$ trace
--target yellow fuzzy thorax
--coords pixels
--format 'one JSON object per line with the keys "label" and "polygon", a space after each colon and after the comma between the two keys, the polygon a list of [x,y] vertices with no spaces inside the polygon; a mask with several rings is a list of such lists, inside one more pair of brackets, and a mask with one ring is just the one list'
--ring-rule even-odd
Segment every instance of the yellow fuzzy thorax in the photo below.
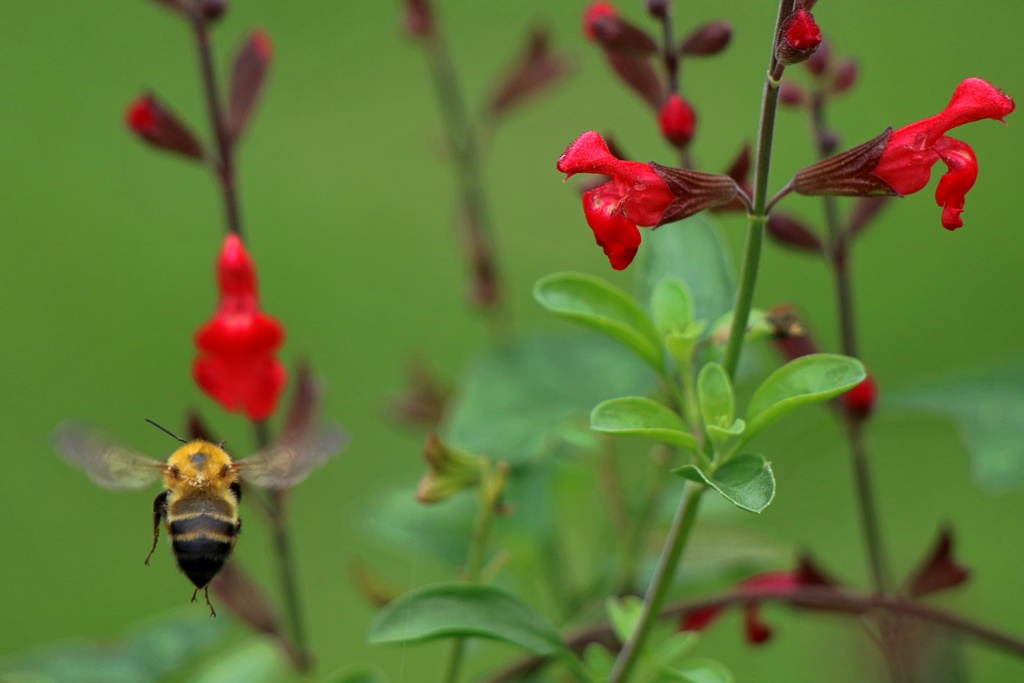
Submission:
{"label": "yellow fuzzy thorax", "polygon": [[164,478],[166,488],[171,490],[183,488],[211,491],[226,489],[237,480],[237,474],[230,457],[223,449],[212,443],[201,440],[194,440],[177,449],[169,458]]}

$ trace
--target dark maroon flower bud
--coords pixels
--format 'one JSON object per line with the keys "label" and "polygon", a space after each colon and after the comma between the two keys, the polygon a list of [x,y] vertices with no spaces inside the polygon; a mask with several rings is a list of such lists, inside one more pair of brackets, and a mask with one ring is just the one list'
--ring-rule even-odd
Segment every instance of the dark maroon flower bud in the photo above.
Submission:
{"label": "dark maroon flower bud", "polygon": [[922,564],[908,579],[906,591],[910,597],[917,598],[935,592],[955,587],[965,582],[969,577],[970,571],[958,563],[953,556],[953,533],[951,529],[945,528],[941,532],[936,544],[930,555],[926,557]]}
{"label": "dark maroon flower bud", "polygon": [[777,39],[775,55],[779,63],[785,65],[790,65],[802,62],[808,59],[818,47],[822,40],[821,32],[810,12],[800,7],[786,18],[781,25],[779,35]]}
{"label": "dark maroon flower bud", "polygon": [[779,100],[781,104],[788,106],[804,106],[810,101],[802,87],[789,81],[784,81],[780,84],[779,93]]}
{"label": "dark maroon flower bud", "polygon": [[265,634],[277,636],[282,634],[278,619],[268,598],[259,586],[241,567],[237,561],[231,560],[221,571],[212,582],[213,591],[235,616],[256,630]]}
{"label": "dark maroon flower bud", "polygon": [[702,25],[690,33],[682,42],[679,49],[679,54],[691,56],[709,56],[719,53],[727,47],[731,40],[732,31],[730,23],[723,21],[716,21]]}
{"label": "dark maroon flower bud", "polygon": [[793,187],[796,192],[807,195],[866,196],[877,195],[895,195],[899,194],[890,184],[873,173],[880,161],[892,134],[892,129],[888,128],[883,134],[863,144],[802,169],[794,176]]}
{"label": "dark maroon flower bud", "polygon": [[488,106],[488,113],[494,117],[504,114],[531,97],[538,94],[551,87],[564,77],[569,72],[569,62],[564,56],[556,54],[551,50],[549,34],[546,29],[538,28],[531,32],[527,49],[501,81],[500,85],[492,97]]}
{"label": "dark maroon flower bud", "polygon": [[140,97],[130,104],[125,115],[126,123],[130,129],[146,142],[160,149],[177,153],[193,159],[200,160],[205,156],[202,146],[188,128],[166,107],[151,94],[147,94]]}
{"label": "dark maroon flower bud", "polygon": [[877,400],[878,390],[873,376],[869,372],[866,378],[840,397],[840,404],[847,415],[857,420],[862,420],[868,417],[871,413]]}
{"label": "dark maroon flower bud", "polygon": [[766,319],[772,324],[775,331],[773,342],[782,357],[788,361],[818,352],[819,349],[809,331],[802,321],[796,308],[789,305],[780,305],[770,310]]}
{"label": "dark maroon flower bud", "polygon": [[803,8],[810,12],[812,11],[818,0],[803,0],[802,4]]}
{"label": "dark maroon flower bud", "polygon": [[737,196],[739,188],[734,180],[726,175],[684,170],[663,166],[652,162],[650,165],[667,185],[674,198],[665,209],[660,220],[655,227],[680,220],[708,208],[729,202]]}
{"label": "dark maroon flower bud", "polygon": [[414,38],[431,38],[434,34],[434,25],[433,10],[429,0],[405,0],[402,20],[406,34]]}
{"label": "dark maroon flower bud", "polygon": [[208,21],[215,21],[221,18],[227,11],[229,0],[199,0],[198,8],[201,16]]}
{"label": "dark maroon flower bud", "polygon": [[816,76],[820,76],[826,72],[830,66],[831,56],[831,45],[826,41],[822,41],[815,52],[810,56],[804,64],[809,71]]}
{"label": "dark maroon flower bud", "polygon": [[649,55],[657,52],[657,43],[648,33],[621,18],[615,6],[607,2],[595,2],[584,13],[584,34],[590,39],[599,43],[606,52],[613,53],[623,52]]}
{"label": "dark maroon flower bud", "polygon": [[822,130],[818,136],[818,148],[822,151],[823,155],[828,156],[832,155],[839,146],[840,140],[837,134],[831,130]]}
{"label": "dark maroon flower bud", "polygon": [[420,359],[407,364],[405,375],[406,388],[392,401],[391,412],[395,419],[407,424],[434,428],[441,422],[450,392],[442,383],[424,360]]}
{"label": "dark maroon flower bud", "polygon": [[228,117],[229,133],[234,140],[239,139],[248,125],[264,86],[273,54],[273,47],[268,34],[262,30],[256,30],[250,36],[237,55],[232,73]]}
{"label": "dark maroon flower bud", "polygon": [[691,105],[677,93],[672,93],[662,107],[658,118],[661,131],[663,135],[671,144],[681,149],[685,147],[693,137],[696,120],[696,115]]}
{"label": "dark maroon flower bud", "polygon": [[207,424],[202,418],[198,410],[193,410],[188,413],[187,424],[187,431],[190,439],[194,440],[199,439],[213,443],[219,443],[221,440],[215,437],[212,431]]}
{"label": "dark maroon flower bud", "polygon": [[177,12],[183,13],[187,10],[182,0],[154,0],[158,3],[161,4],[170,9]]}
{"label": "dark maroon flower bud", "polygon": [[664,87],[657,73],[651,64],[647,56],[620,52],[607,52],[606,56],[612,68],[624,83],[636,93],[656,111],[660,110],[664,96]]}
{"label": "dark maroon flower bud", "polygon": [[820,252],[823,246],[817,236],[801,222],[792,216],[782,213],[774,213],[769,216],[767,224],[767,233],[775,241],[783,246],[800,251]]}
{"label": "dark maroon flower bud", "polygon": [[668,0],[647,0],[647,12],[653,17],[660,20],[664,20],[668,14]]}
{"label": "dark maroon flower bud", "polygon": [[830,89],[830,93],[834,95],[841,94],[850,89],[856,82],[858,74],[858,66],[856,62],[852,60],[843,60],[836,69]]}

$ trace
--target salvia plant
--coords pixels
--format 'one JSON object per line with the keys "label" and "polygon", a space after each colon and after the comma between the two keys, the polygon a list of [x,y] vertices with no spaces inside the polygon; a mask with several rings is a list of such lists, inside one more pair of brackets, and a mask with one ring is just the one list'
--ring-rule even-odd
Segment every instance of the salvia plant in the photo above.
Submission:
{"label": "salvia plant", "polygon": [[[366,634],[381,662],[394,663],[410,648],[434,649],[434,667],[397,668],[352,661],[340,670],[320,672],[306,621],[307,600],[326,588],[300,589],[302,557],[317,550],[294,545],[288,504],[297,483],[343,450],[347,435],[321,412],[319,385],[305,360],[290,372],[280,358],[286,325],[264,308],[239,191],[238,150],[255,118],[275,58],[271,38],[260,29],[247,36],[222,78],[212,46],[216,28],[230,15],[227,0],[155,0],[192,35],[206,111],[205,135],[154,91],[141,94],[125,111],[126,130],[146,145],[209,170],[221,199],[223,228],[187,277],[208,279],[218,305],[193,334],[192,379],[221,412],[240,414],[251,426],[258,452],[248,464],[240,452],[229,500],[268,529],[276,581],[267,586],[246,571],[244,555],[216,565],[206,586],[219,619],[198,621],[177,614],[127,632],[113,654],[100,647],[53,651],[2,661],[2,680],[184,680],[189,666],[200,665],[199,681],[272,680],[298,675],[336,683],[572,681],[578,683],[729,683],[740,664],[711,654],[703,643],[733,611],[747,644],[766,646],[775,634],[765,609],[782,604],[812,625],[828,618],[848,622],[859,635],[860,670],[847,679],[915,683],[970,680],[958,653],[966,642],[1024,658],[1024,633],[1004,630],[934,603],[932,596],[964,585],[972,571],[958,558],[952,522],[945,522],[912,572],[900,574],[886,550],[886,520],[879,513],[870,434],[884,385],[861,353],[852,261],[858,241],[882,214],[895,215],[927,189],[937,168],[935,229],[972,229],[966,198],[979,177],[979,156],[953,129],[988,119],[1005,123],[1014,100],[982,75],[952,75],[948,102],[921,102],[919,121],[889,121],[883,105],[863,109],[877,136],[848,145],[829,122],[832,104],[857,97],[860,67],[829,41],[829,26],[815,17],[815,0],[780,0],[775,23],[757,36],[735,36],[728,17],[700,24],[687,20],[687,3],[655,0],[620,7],[604,1],[578,7],[583,38],[644,112],[631,132],[582,130],[542,169],[566,203],[581,202],[579,221],[552,230],[590,231],[612,270],[632,273],[633,284],[585,272],[549,273],[532,284],[532,301],[563,327],[532,332],[513,319],[508,294],[522,288],[501,256],[502,221],[488,193],[505,181],[486,161],[519,111],[572,79],[601,78],[580,70],[540,24],[508,46],[508,65],[482,93],[466,87],[440,1],[404,0],[399,21],[410,54],[419,55],[441,124],[439,169],[451,178],[454,241],[471,308],[486,330],[484,349],[449,378],[437,372],[424,348],[389,410],[395,427],[413,431],[422,442],[422,475],[362,513],[363,532],[404,564],[430,564],[447,579],[405,586],[392,561],[359,557],[344,574],[375,612]],[[784,462],[801,455],[766,438],[797,411],[817,411],[833,423],[849,459],[850,516],[858,519],[866,583],[806,547],[785,556],[751,524],[723,525],[721,510],[761,516],[786,491]],[[762,42],[767,58],[761,94],[730,88],[736,107],[759,107],[756,130],[737,132],[727,169],[704,168],[693,144],[717,119],[688,89],[687,74],[708,68],[738,40]],[[831,278],[837,330],[821,344],[799,303],[761,301],[757,289],[765,241],[821,261]],[[950,381],[928,390],[893,392],[890,405],[954,412],[974,435],[991,433],[1003,458],[1014,429],[981,410],[985,385]],[[230,554],[241,524],[204,537],[192,520],[237,521],[209,507],[186,514],[157,503],[153,510],[158,533],[164,517],[180,566]],[[70,423],[54,432],[55,449],[104,486],[140,465],[124,457],[118,440]],[[771,166],[777,121],[800,117],[809,155],[816,160],[786,178]],[[197,645],[221,639],[226,614],[253,636],[243,649],[219,659]],[[717,228],[729,213],[746,218],[746,234],[735,277]],[[232,450],[224,428],[188,412],[182,434]],[[650,130],[661,136],[665,163],[635,161],[627,149]],[[179,470],[169,464],[164,484],[171,495],[206,496],[208,483],[178,483]],[[1018,391],[1022,378],[1003,374],[997,386]],[[801,217],[807,206],[820,207],[820,222]],[[272,474],[246,479],[265,460]],[[191,546],[199,537],[227,547]]]}

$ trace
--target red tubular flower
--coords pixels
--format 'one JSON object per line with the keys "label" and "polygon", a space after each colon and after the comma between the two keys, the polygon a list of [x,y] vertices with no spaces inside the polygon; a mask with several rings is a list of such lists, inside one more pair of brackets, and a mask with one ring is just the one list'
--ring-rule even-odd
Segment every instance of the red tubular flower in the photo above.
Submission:
{"label": "red tubular flower", "polygon": [[822,42],[822,34],[811,13],[802,7],[798,7],[795,11],[786,18],[781,27],[780,33],[775,52],[777,60],[784,65],[790,65],[805,61],[811,56]]}
{"label": "red tubular flower", "polygon": [[584,213],[598,243],[604,250],[614,268],[621,271],[633,261],[641,240],[638,226],[653,227],[681,219],[707,208],[728,202],[737,196],[738,188],[734,180],[728,176],[675,169],[654,164],[620,160],[612,154],[602,137],[594,131],[588,131],[579,137],[559,159],[557,167],[567,178],[577,173],[590,173],[610,176],[610,181],[584,193],[583,198]]}
{"label": "red tubular flower", "polygon": [[595,24],[600,20],[604,18],[616,19],[619,15],[617,8],[611,3],[607,2],[599,1],[591,4],[584,13],[583,20],[583,31],[585,36],[591,40],[596,40],[596,35]]}
{"label": "red tubular flower", "polygon": [[843,408],[851,417],[862,419],[870,415],[877,400],[878,392],[877,384],[873,376],[869,373],[866,378],[840,397],[840,401]]}
{"label": "red tubular flower", "polygon": [[984,80],[970,77],[958,86],[946,108],[936,115],[901,128],[892,134],[873,173],[887,182],[897,192],[904,195],[919,191],[927,185],[931,174],[931,167],[941,159],[948,168],[939,183],[936,193],[936,202],[943,208],[942,226],[952,231],[964,225],[959,215],[963,210],[966,192],[974,185],[978,172],[977,160],[972,149],[965,143],[945,135],[951,128],[987,118],[1002,121],[1015,107],[1012,99]]}
{"label": "red tubular flower", "polygon": [[214,317],[197,331],[194,338],[199,354],[193,365],[193,375],[200,388],[230,412],[244,411],[251,420],[262,420],[273,414],[287,381],[286,371],[274,353],[283,344],[285,332],[279,321],[259,309],[257,274],[255,265],[238,236],[231,233],[225,240],[217,262],[217,268],[220,302]]}
{"label": "red tubular flower", "polygon": [[594,131],[588,131],[579,137],[558,160],[557,167],[567,178],[577,173],[592,173],[610,176],[612,180],[583,194],[583,207],[588,224],[594,232],[597,243],[601,246],[615,269],[622,270],[631,263],[642,240],[637,226],[649,227],[658,225],[666,209],[675,198],[665,181],[658,175],[650,164],[620,160],[611,153],[602,137]]}
{"label": "red tubular flower", "polygon": [[677,147],[682,148],[686,146],[693,136],[696,122],[696,117],[693,107],[677,93],[672,93],[663,106],[659,114],[659,123],[662,134],[670,142]]}

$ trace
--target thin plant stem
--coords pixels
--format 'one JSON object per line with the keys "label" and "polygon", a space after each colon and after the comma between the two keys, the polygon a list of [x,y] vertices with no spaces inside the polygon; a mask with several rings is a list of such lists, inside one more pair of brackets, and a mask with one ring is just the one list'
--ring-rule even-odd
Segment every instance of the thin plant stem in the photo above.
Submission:
{"label": "thin plant stem", "polygon": [[[264,506],[271,526],[271,533],[281,593],[287,620],[289,637],[295,654],[293,658],[297,670],[301,673],[307,673],[312,669],[313,661],[308,649],[302,605],[299,595],[297,574],[295,567],[294,555],[292,551],[285,507],[287,490],[270,491],[268,499]],[[253,422],[258,448],[264,448],[271,442],[267,422],[262,420]]]}
{"label": "thin plant stem", "polygon": [[609,683],[622,683],[628,679],[643,650],[648,636],[657,620],[695,522],[701,498],[705,490],[704,486],[688,480],[660,557],[654,575],[646,593],[642,610],[637,626],[619,654],[609,678]]}
{"label": "thin plant stem", "polygon": [[[494,233],[484,190],[478,133],[468,112],[458,78],[444,40],[439,33],[424,45],[430,75],[452,153],[459,187],[465,234],[464,238],[468,269],[474,278],[473,286],[478,289],[474,294],[479,307],[485,315],[493,335],[499,339],[507,335],[508,313],[501,297]],[[490,288],[488,293],[480,288]]]}
{"label": "thin plant stem", "polygon": [[[471,534],[467,559],[462,578],[464,583],[477,583],[480,577],[500,492],[507,474],[507,466],[500,462],[496,467],[487,471],[481,479],[479,487],[479,507]],[[452,642],[439,679],[442,683],[457,683],[464,657],[466,637],[455,637]]]}
{"label": "thin plant stem", "polygon": [[[946,627],[955,633],[963,635],[1013,656],[1024,658],[1024,639],[971,620],[941,608],[900,597],[879,595],[855,590],[810,586],[805,586],[786,591],[734,592],[720,596],[683,601],[671,605],[660,611],[659,620],[675,620],[688,613],[704,610],[715,610],[754,602],[787,604],[795,607],[829,611],[839,615],[862,616],[866,614],[879,613],[908,618]],[[614,633],[610,624],[606,622],[587,627],[567,635],[563,641],[569,650],[580,653],[590,643],[614,644]],[[522,680],[552,660],[544,657],[527,657],[513,663],[484,680],[488,683],[509,683]]]}
{"label": "thin plant stem", "polygon": [[206,19],[202,15],[194,2],[189,12],[190,22],[195,36],[200,64],[201,77],[211,128],[216,144],[217,156],[212,162],[214,174],[221,190],[225,216],[225,223],[227,231],[244,238],[242,227],[241,213],[237,195],[234,159],[234,148],[223,114],[218,84],[213,63],[211,43]]}
{"label": "thin plant stem", "polygon": [[[864,419],[850,416],[846,421],[846,425],[857,504],[866,546],[873,589],[883,595],[889,592],[888,572],[870,473],[869,460],[864,431]],[[849,252],[845,234],[842,228],[836,197],[824,196],[823,201],[827,230],[827,256],[835,279],[842,351],[846,356],[858,357],[856,326],[852,285],[849,268]],[[824,159],[832,153],[825,118],[824,96],[818,92],[812,101],[811,115],[819,156]]]}
{"label": "thin plant stem", "polygon": [[738,287],[731,328],[723,364],[730,378],[735,377],[757,280],[765,226],[767,219],[767,191],[772,145],[779,93],[779,84],[784,68],[775,58],[775,46],[781,23],[793,10],[794,0],[781,0],[772,43],[772,52],[763,90],[755,165],[753,207],[749,222],[741,270],[741,279]]}

